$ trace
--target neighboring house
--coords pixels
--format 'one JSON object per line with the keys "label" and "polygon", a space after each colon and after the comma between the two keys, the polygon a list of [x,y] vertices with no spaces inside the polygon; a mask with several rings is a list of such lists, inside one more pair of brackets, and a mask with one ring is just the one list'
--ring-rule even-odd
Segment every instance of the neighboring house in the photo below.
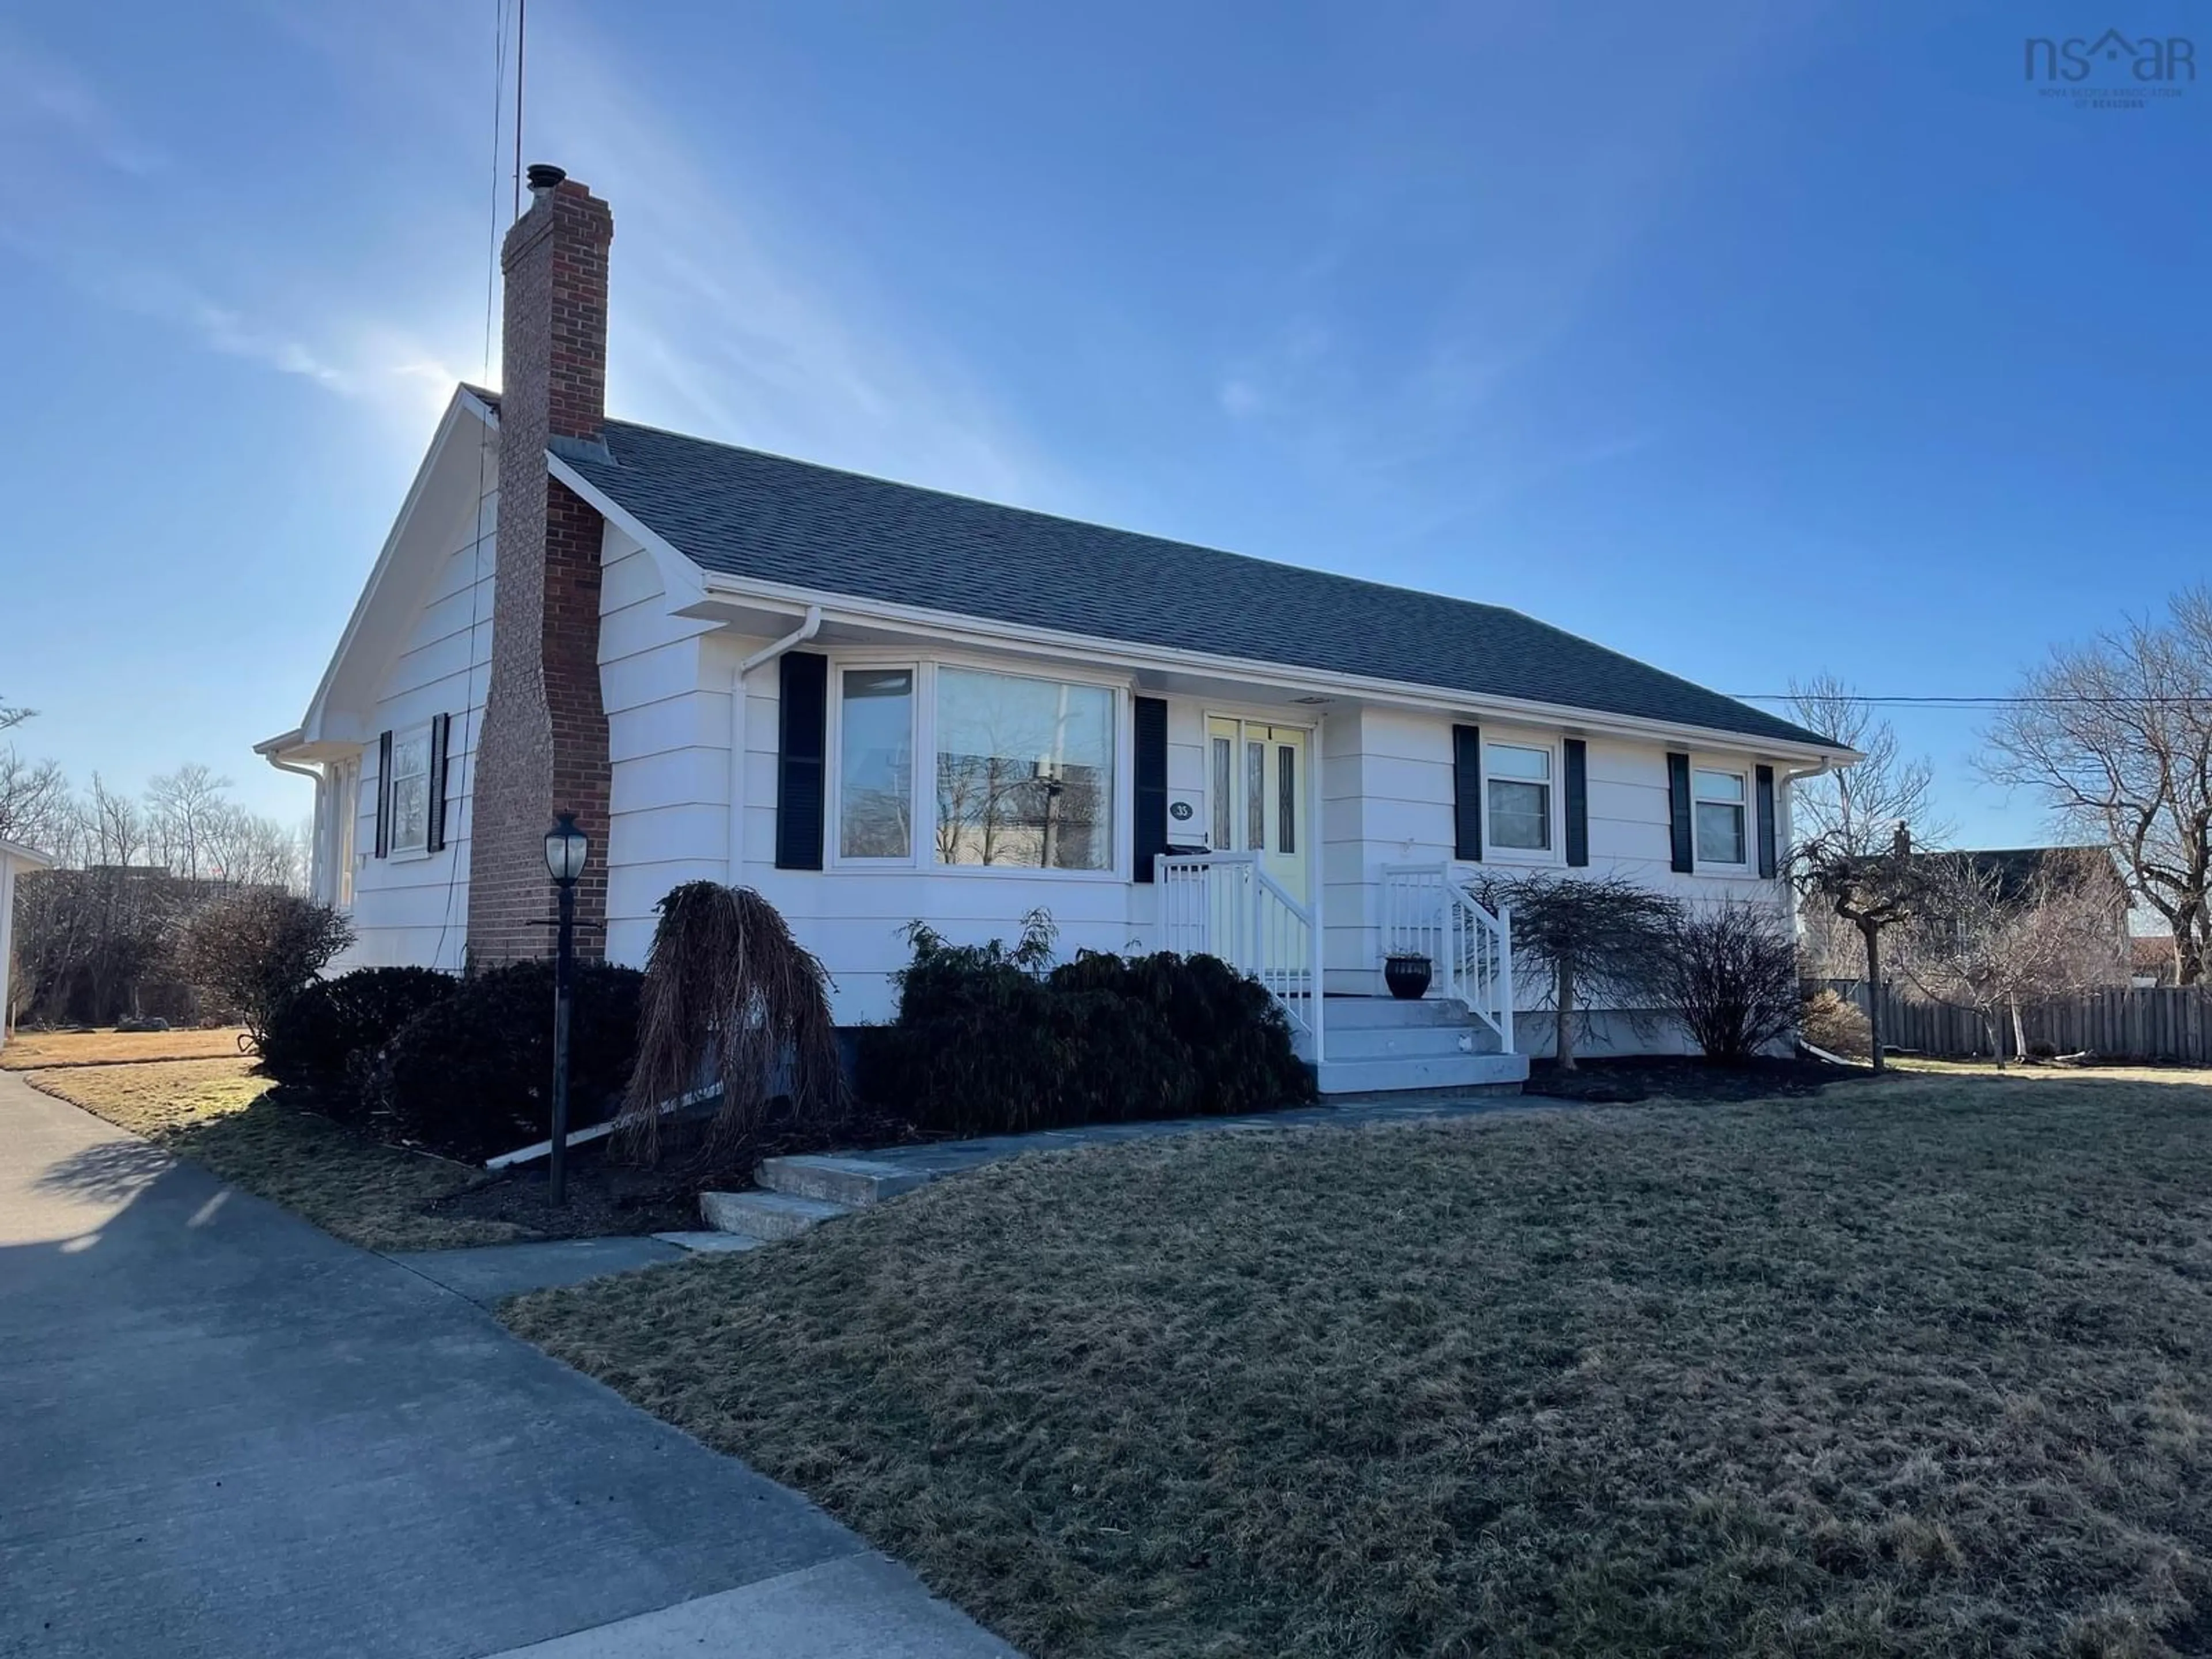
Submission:
{"label": "neighboring house", "polygon": [[14,957],[13,923],[17,874],[50,867],[50,859],[29,847],[0,839],[0,1047],[4,1047],[11,1027],[14,1005],[9,980]]}
{"label": "neighboring house", "polygon": [[2024,907],[2051,898],[2078,902],[2072,908],[2085,930],[2082,967],[2108,961],[2114,982],[2126,975],[2132,960],[2129,924],[2133,896],[2110,848],[2100,844],[2017,848],[1933,851],[1915,855],[1920,860],[1954,866],[1963,862],[1977,880],[1985,883],[1999,904]]}
{"label": "neighboring house", "polygon": [[[578,907],[584,949],[641,963],[665,892],[701,878],[758,887],[830,970],[841,1022],[888,1018],[910,921],[964,940],[1011,935],[1032,908],[1050,912],[1063,948],[1210,950],[1261,975],[1283,1002],[1328,1089],[1471,1085],[1526,1073],[1500,923],[1467,890],[1472,866],[1627,871],[1687,898],[1751,897],[1788,914],[1778,866],[1792,779],[1856,757],[1810,732],[1512,611],[1073,522],[608,419],[603,408],[610,210],[556,169],[532,169],[533,206],[506,239],[505,391],[458,390],[303,721],[260,751],[317,780],[314,890],[351,913],[359,937],[348,962],[459,964],[544,955],[552,905],[539,843],[556,811],[574,811],[595,849]],[[1389,947],[1421,948],[1438,966],[1428,1007],[1376,1007]]]}

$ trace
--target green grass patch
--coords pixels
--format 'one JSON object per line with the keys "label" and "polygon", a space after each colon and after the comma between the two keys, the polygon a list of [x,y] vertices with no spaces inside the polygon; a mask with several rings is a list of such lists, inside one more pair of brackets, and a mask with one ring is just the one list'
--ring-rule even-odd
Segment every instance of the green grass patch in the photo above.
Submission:
{"label": "green grass patch", "polygon": [[1930,1076],[1747,1105],[1544,1113],[1411,1129],[1223,1133],[1019,1160],[948,1182],[770,1249],[524,1297],[507,1308],[512,1327],[672,1421],[802,1488],[1040,1659],[1499,1654],[2146,1655],[2212,1647],[2212,1098],[2203,1085],[2075,1077],[2027,1080]]}

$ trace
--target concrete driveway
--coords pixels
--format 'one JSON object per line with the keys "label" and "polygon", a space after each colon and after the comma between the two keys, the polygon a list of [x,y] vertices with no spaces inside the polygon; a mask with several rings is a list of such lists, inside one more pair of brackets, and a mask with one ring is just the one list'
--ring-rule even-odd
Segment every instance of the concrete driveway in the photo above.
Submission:
{"label": "concrete driveway", "polygon": [[679,1653],[811,1659],[1014,1659],[1001,1644],[807,1502],[654,1419],[504,1332],[474,1304],[387,1259],[360,1251],[0,1073],[0,1656],[328,1656],[539,1655],[541,1659],[654,1659]]}

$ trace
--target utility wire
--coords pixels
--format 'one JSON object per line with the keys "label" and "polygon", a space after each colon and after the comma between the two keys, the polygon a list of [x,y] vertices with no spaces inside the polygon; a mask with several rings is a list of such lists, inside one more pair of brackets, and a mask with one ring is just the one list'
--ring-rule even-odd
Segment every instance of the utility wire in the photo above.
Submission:
{"label": "utility wire", "polygon": [[[1969,709],[2060,706],[2135,707],[2148,703],[2165,705],[2212,704],[2212,694],[2155,694],[2103,696],[2069,694],[2016,696],[1946,695],[1899,696],[1863,696],[1847,694],[1844,700],[1852,703],[1879,707],[1951,708]],[[1728,694],[1740,702],[1789,703],[1797,701],[1793,694]]]}

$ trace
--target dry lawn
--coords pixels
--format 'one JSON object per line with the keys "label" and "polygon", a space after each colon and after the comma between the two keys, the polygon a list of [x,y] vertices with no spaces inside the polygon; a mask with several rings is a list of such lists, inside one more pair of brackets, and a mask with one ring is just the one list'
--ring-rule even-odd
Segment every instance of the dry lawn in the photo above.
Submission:
{"label": "dry lawn", "polygon": [[2212,1650],[2212,1089],[2075,1075],[2046,1079],[1916,1078],[1752,1105],[1544,1112],[1414,1129],[1228,1133],[1020,1160],[945,1182],[775,1248],[521,1298],[507,1310],[513,1327],[671,1420],[807,1491],[1035,1656],[1764,1655],[2152,1655]]}
{"label": "dry lawn", "polygon": [[86,1031],[15,1032],[0,1052],[0,1069],[23,1071],[92,1065],[237,1057],[241,1052],[242,1027],[225,1027],[205,1030],[179,1030],[162,1032],[124,1033],[107,1029]]}
{"label": "dry lawn", "polygon": [[464,1166],[375,1143],[315,1114],[277,1105],[265,1096],[266,1082],[248,1073],[251,1059],[234,1055],[228,1059],[78,1066],[32,1073],[27,1081],[196,1163],[244,1189],[293,1210],[340,1238],[371,1249],[420,1249],[506,1242],[534,1236],[510,1222],[425,1214],[425,1206],[469,1185],[477,1173]]}

